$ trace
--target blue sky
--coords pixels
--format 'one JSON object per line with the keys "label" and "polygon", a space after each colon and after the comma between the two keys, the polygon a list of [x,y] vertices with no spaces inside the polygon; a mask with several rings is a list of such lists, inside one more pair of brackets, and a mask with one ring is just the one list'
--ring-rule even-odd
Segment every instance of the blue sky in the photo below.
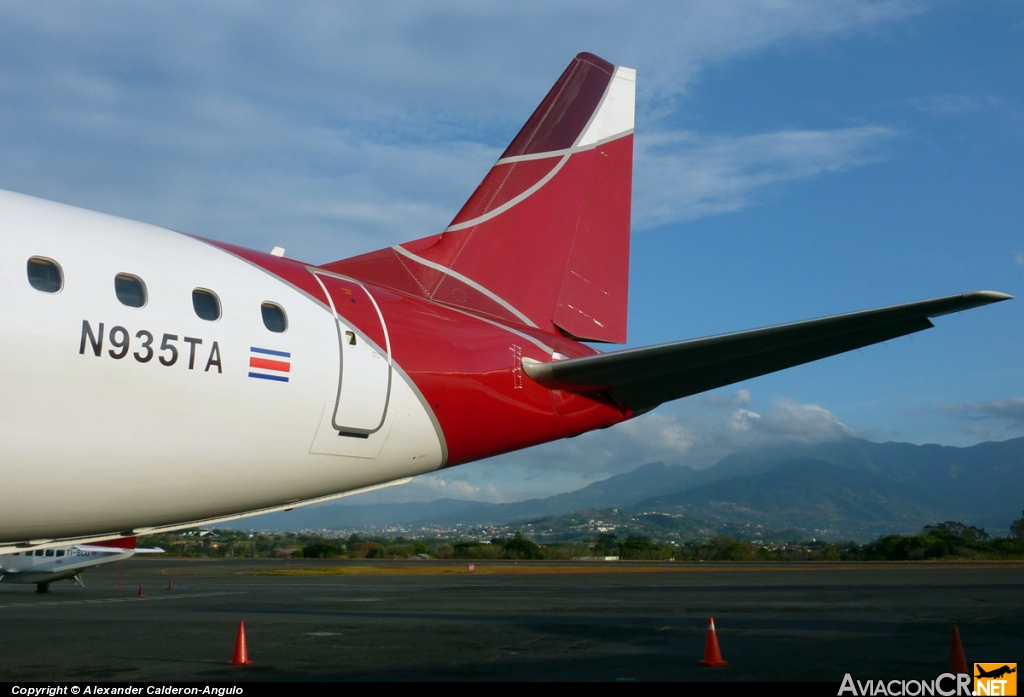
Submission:
{"label": "blue sky", "polygon": [[[1024,263],[1024,6],[1020,2],[718,0],[709,2],[420,3],[92,2],[87,4],[0,2],[0,187],[263,249],[283,245],[291,256],[322,263],[435,232],[444,227],[573,55],[584,49],[639,71],[630,318],[631,346],[681,339],[978,289],[1021,295]],[[874,439],[963,445],[1024,434],[1021,309],[1018,301],[937,320],[928,332],[684,400],[614,429],[425,477],[373,500],[423,500],[443,495],[504,500],[554,493],[657,459],[703,467],[737,448],[855,434]]]}

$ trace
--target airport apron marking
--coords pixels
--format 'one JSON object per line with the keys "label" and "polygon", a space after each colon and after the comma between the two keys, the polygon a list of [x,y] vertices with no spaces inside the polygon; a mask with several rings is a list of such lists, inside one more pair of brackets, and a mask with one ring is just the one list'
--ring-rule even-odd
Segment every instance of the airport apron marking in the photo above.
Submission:
{"label": "airport apron marking", "polygon": [[16,603],[0,605],[0,609],[55,606],[132,602],[158,601],[232,595],[245,594],[249,591],[236,591],[234,592],[219,592],[179,595],[160,597],[147,597],[139,598],[135,597],[100,599],[76,600],[61,601]]}

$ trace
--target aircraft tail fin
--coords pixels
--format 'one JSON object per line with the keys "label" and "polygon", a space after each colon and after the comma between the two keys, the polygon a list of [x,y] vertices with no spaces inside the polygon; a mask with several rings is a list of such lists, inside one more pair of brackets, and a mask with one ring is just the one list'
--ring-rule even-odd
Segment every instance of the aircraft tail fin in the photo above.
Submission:
{"label": "aircraft tail fin", "polygon": [[560,332],[577,339],[621,343],[626,340],[635,81],[635,70],[612,65],[591,53],[577,55],[448,227],[441,234],[326,265],[326,269],[509,322]]}
{"label": "aircraft tail fin", "polygon": [[128,536],[109,539],[77,545],[76,546],[84,548],[101,548],[107,550],[111,550],[115,549],[122,550],[129,550],[136,549],[136,544],[137,538],[134,536]]}

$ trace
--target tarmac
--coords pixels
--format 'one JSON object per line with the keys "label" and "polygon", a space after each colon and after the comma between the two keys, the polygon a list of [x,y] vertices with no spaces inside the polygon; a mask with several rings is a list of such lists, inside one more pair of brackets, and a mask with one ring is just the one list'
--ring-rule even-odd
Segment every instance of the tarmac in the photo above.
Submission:
{"label": "tarmac", "polygon": [[[117,564],[86,571],[84,589],[65,582],[53,584],[48,594],[36,594],[34,586],[0,584],[0,681],[132,681],[379,680],[824,681],[838,684],[847,672],[857,679],[931,679],[948,670],[951,626],[958,625],[968,661],[1015,662],[1024,660],[1024,563],[741,563],[537,562],[468,564],[435,561],[371,562],[303,560],[224,560],[149,558],[124,561],[119,596]],[[714,617],[726,669],[700,668],[708,617]],[[251,666],[230,666],[239,620],[245,620]]]}

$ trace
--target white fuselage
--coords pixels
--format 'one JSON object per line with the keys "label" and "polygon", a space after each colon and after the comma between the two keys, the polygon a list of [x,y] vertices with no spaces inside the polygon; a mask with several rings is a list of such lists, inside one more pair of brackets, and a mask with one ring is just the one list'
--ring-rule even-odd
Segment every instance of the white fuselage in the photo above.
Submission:
{"label": "white fuselage", "polygon": [[[198,239],[169,230],[7,192],[0,192],[0,234],[5,252],[0,258],[0,384],[4,393],[0,402],[0,544],[135,531],[309,500],[435,470],[443,463],[443,437],[416,389],[398,366],[393,366],[389,388],[381,383],[386,351],[337,318],[324,298],[315,298],[246,261]],[[331,422],[339,413],[358,414],[362,401],[380,409],[382,389],[387,394],[384,426],[364,439],[338,435]],[[54,294],[36,290],[27,281],[26,266],[30,256],[56,261],[63,272],[63,288]],[[254,347],[289,354],[287,382],[249,377]],[[124,272],[144,280],[149,299],[144,307],[126,307],[115,295],[114,277]],[[191,297],[197,287],[218,295],[223,315],[216,322],[199,319]],[[260,304],[270,301],[286,310],[288,331],[274,334],[264,325]],[[347,330],[359,336],[360,346],[346,351],[338,340]],[[342,350],[347,381],[342,405],[337,404]]]}
{"label": "white fuselage", "polygon": [[[46,583],[73,578],[87,569],[129,558],[136,553],[136,549],[111,549],[91,548],[87,546],[74,545],[31,551],[10,553],[0,555],[0,582],[7,583],[30,584]],[[146,552],[163,551],[158,549],[146,550]]]}

